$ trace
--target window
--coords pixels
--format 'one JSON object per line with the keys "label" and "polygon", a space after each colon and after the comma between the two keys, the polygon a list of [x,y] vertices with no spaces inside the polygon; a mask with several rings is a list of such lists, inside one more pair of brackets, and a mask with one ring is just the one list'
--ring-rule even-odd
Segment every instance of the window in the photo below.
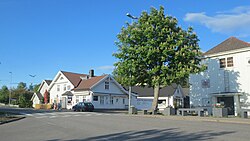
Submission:
{"label": "window", "polygon": [[202,89],[203,88],[210,88],[210,79],[205,79],[201,80]]}
{"label": "window", "polygon": [[225,58],[221,58],[223,59],[219,59],[220,64],[220,68],[225,68],[226,66],[226,62]]}
{"label": "window", "polygon": [[228,57],[227,60],[227,67],[233,67],[233,57]]}
{"label": "window", "polygon": [[123,97],[123,104],[125,104],[125,99]]}
{"label": "window", "polygon": [[93,96],[93,101],[98,101],[98,96]]}
{"label": "window", "polygon": [[86,96],[83,96],[83,97],[82,101],[85,102],[86,102]]}
{"label": "window", "polygon": [[104,104],[104,96],[100,96],[100,104]]}
{"label": "window", "polygon": [[67,90],[70,90],[70,85],[68,85],[67,88]]}
{"label": "window", "polygon": [[71,104],[72,100],[72,96],[68,96],[68,104]]}
{"label": "window", "polygon": [[105,81],[105,90],[109,90],[109,81]]}
{"label": "window", "polygon": [[63,80],[65,78],[61,77],[60,76],[60,80]]}
{"label": "window", "polygon": [[57,85],[57,91],[60,91],[60,85]]}
{"label": "window", "polygon": [[105,103],[108,104],[109,104],[109,100],[108,96],[105,96]]}
{"label": "window", "polygon": [[112,105],[113,103],[113,97],[111,95],[110,102]]}
{"label": "window", "polygon": [[64,84],[64,91],[66,91],[66,84]]}
{"label": "window", "polygon": [[120,102],[119,101],[118,97],[117,99],[116,97],[116,103]]}
{"label": "window", "polygon": [[79,96],[76,96],[76,103],[80,102],[79,101]]}

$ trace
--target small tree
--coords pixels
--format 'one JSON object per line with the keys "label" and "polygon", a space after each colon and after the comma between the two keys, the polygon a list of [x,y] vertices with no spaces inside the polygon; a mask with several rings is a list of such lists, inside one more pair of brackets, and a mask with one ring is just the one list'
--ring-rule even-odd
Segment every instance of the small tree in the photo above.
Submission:
{"label": "small tree", "polygon": [[2,88],[0,90],[0,102],[2,103],[6,103],[4,104],[8,103],[9,95],[9,90],[7,86],[2,86]]}
{"label": "small tree", "polygon": [[159,12],[156,8],[151,8],[151,13],[142,12],[137,22],[133,22],[132,24],[126,23],[126,26],[122,28],[117,37],[119,41],[115,43],[118,47],[118,52],[113,54],[119,61],[113,65],[117,66],[114,73],[118,76],[120,81],[123,85],[132,86],[136,84],[142,86],[146,85],[150,87],[154,88],[154,99],[152,105],[152,110],[157,110],[159,91],[161,87],[175,83],[180,83],[188,78],[190,73],[195,73],[201,71],[202,67],[199,65],[201,56],[200,47],[199,49],[197,35],[193,31],[193,30],[190,26],[187,31],[182,29],[181,27],[177,25],[177,19],[164,14],[164,9],[161,5]]}

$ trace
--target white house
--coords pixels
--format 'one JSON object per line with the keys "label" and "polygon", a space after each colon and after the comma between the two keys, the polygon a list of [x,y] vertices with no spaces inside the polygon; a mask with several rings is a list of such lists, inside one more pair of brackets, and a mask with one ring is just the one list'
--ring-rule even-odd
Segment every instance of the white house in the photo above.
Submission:
{"label": "white house", "polygon": [[[50,103],[61,103],[63,109],[64,108],[71,109],[76,103],[85,101],[92,102],[96,109],[126,109],[128,105],[128,92],[110,75],[94,76],[94,70],[90,70],[89,75],[85,74],[72,73],[72,72],[59,71],[49,87],[50,97]],[[135,101],[135,94],[132,101]]]}
{"label": "white house", "polygon": [[[186,107],[188,106],[184,103],[187,99],[188,101],[188,93],[189,89],[187,88],[182,88],[180,85],[174,84],[167,86],[160,89],[158,102],[158,106],[159,110],[162,110],[167,107],[175,107],[173,108],[182,107]],[[153,88],[152,88],[136,86],[134,87],[132,87],[132,91],[137,94],[138,94],[136,108],[142,110],[147,110],[151,109],[152,104],[154,97],[154,93]],[[189,103],[189,101],[185,102],[188,103]]]}
{"label": "white house", "polygon": [[190,75],[189,83],[191,84],[190,91],[190,102],[191,106],[198,107],[206,107],[211,110],[212,107],[217,103],[224,104],[227,109],[228,107],[228,114],[237,116],[240,112],[240,108],[244,108],[249,109],[250,107],[250,44],[246,42],[240,40],[234,37],[229,38],[218,45],[204,53],[204,57],[202,60],[202,64],[206,64],[207,68],[204,72],[197,74]]}
{"label": "white house", "polygon": [[40,104],[44,102],[43,99],[44,101],[44,96],[46,93],[47,91],[48,93],[48,88],[51,82],[51,80],[43,80],[38,89],[38,92],[33,94],[32,98],[31,99],[32,103],[33,101],[33,106],[34,108],[36,104]]}

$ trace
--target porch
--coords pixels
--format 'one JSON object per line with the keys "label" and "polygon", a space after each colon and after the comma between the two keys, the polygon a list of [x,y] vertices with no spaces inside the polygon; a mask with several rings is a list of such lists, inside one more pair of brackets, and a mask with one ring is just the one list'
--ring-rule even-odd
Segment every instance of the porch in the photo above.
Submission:
{"label": "porch", "polygon": [[216,107],[216,104],[220,104],[223,105],[224,108],[227,108],[228,112],[228,116],[229,115],[239,116],[241,112],[240,100],[240,96],[241,96],[244,94],[240,92],[223,92],[221,93],[213,93],[211,94],[212,98],[212,107]]}

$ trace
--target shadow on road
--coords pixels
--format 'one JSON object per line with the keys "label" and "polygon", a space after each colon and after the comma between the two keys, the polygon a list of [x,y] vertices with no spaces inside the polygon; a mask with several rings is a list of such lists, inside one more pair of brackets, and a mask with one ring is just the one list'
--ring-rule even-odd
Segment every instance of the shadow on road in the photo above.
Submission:
{"label": "shadow on road", "polygon": [[[163,140],[168,140],[183,141],[190,140],[194,141],[201,140],[213,140],[218,136],[223,136],[223,135],[236,133],[236,131],[223,131],[219,132],[209,131],[204,131],[192,133],[188,133],[181,131],[178,130],[178,128],[170,128],[168,129],[161,129],[163,130],[156,129],[140,131],[130,131],[118,133],[111,134],[99,136],[88,138],[83,139],[79,139],[67,140],[70,141],[80,141],[84,140],[91,141],[100,141],[105,140],[124,141],[131,140],[136,141]],[[51,141],[57,141],[62,139],[55,139],[53,140],[48,140]]]}

